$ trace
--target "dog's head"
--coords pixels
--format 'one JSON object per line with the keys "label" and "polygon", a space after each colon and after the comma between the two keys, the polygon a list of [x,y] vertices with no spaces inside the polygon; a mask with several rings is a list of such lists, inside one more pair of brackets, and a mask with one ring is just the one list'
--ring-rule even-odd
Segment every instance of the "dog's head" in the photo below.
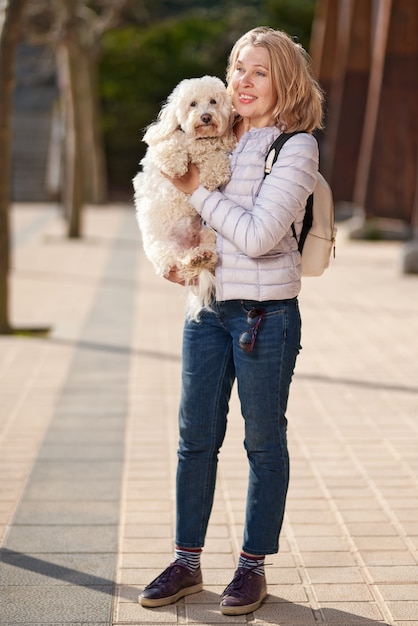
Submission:
{"label": "dog's head", "polygon": [[200,78],[186,79],[180,82],[169,96],[158,117],[157,121],[149,127],[143,139],[149,144],[167,139],[175,130],[181,128],[188,136],[196,138],[223,136],[231,127],[233,119],[233,111],[230,97],[223,82],[219,78],[212,76],[205,76]]}

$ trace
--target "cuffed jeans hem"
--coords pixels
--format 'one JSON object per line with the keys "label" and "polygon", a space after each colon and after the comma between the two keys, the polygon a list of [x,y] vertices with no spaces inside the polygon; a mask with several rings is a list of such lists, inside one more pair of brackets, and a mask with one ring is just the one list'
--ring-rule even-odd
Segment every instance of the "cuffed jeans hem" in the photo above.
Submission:
{"label": "cuffed jeans hem", "polygon": [[252,547],[243,546],[241,550],[247,554],[249,554],[259,556],[270,555],[278,553],[279,549],[278,548],[268,549],[262,551],[255,549],[250,548]]}
{"label": "cuffed jeans hem", "polygon": [[175,545],[179,547],[179,548],[190,549],[203,549],[204,545],[200,543],[181,542],[176,540]]}

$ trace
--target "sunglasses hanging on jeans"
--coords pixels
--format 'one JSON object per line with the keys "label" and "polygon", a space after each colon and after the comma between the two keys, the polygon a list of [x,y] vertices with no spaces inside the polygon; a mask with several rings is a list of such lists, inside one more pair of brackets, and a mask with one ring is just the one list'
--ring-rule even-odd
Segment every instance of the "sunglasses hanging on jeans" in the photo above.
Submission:
{"label": "sunglasses hanging on jeans", "polygon": [[246,352],[250,352],[253,350],[256,339],[261,322],[265,316],[266,312],[263,308],[254,307],[249,310],[247,314],[246,321],[250,328],[240,334],[238,343],[241,349]]}

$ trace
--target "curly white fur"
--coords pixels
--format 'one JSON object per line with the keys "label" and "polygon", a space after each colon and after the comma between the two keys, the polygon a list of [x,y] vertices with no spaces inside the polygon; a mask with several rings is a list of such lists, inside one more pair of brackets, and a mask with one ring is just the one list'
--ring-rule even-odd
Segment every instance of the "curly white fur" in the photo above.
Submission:
{"label": "curly white fur", "polygon": [[202,306],[209,307],[215,287],[214,271],[217,262],[216,243],[216,233],[204,224],[190,203],[188,195],[179,191],[162,173],[178,178],[187,172],[189,162],[196,164],[200,171],[200,182],[211,191],[226,183],[230,176],[229,154],[235,146],[236,141],[232,131],[233,113],[230,99],[222,80],[212,76],[182,80],[168,98],[159,115],[157,121],[149,126],[143,139],[149,145],[146,154],[141,162],[142,170],[133,179],[137,220],[142,236],[145,253],[159,275],[167,275],[170,269],[176,266],[180,276],[184,278],[189,290],[187,312],[190,318],[197,319]]}

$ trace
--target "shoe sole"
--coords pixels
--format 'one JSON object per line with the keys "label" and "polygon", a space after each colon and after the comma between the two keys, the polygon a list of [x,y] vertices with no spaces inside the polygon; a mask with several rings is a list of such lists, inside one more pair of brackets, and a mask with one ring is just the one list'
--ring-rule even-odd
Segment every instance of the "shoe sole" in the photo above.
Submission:
{"label": "shoe sole", "polygon": [[162,598],[153,599],[149,598],[144,598],[139,595],[139,602],[143,607],[154,608],[168,605],[174,603],[183,597],[192,594],[197,593],[203,590],[203,582],[195,585],[188,587],[182,589],[174,595]]}
{"label": "shoe sole", "polygon": [[260,607],[263,601],[269,593],[265,591],[260,599],[256,602],[252,604],[243,606],[223,606],[221,603],[220,607],[221,613],[224,615],[233,616],[242,615],[254,612],[256,610]]}

